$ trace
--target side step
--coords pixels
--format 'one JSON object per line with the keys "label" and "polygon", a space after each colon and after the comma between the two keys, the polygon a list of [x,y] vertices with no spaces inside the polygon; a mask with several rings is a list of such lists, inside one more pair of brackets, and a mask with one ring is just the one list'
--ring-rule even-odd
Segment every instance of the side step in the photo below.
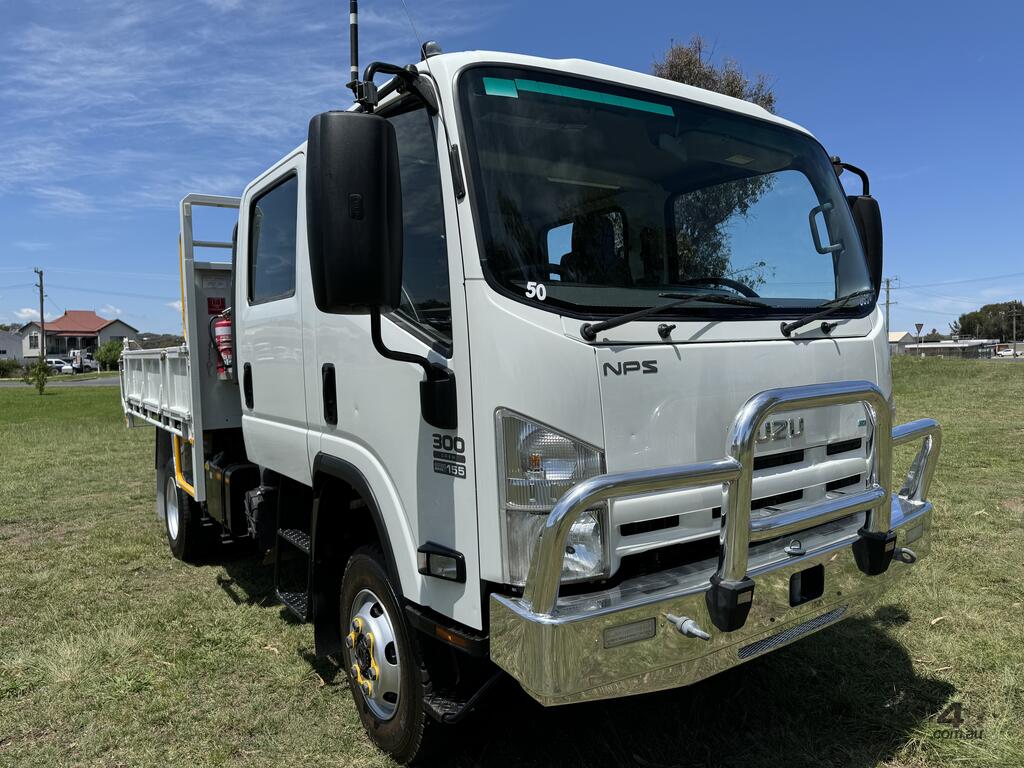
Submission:
{"label": "side step", "polygon": [[449,724],[457,723],[467,716],[504,675],[503,671],[498,669],[479,686],[467,699],[449,692],[436,691],[426,695],[424,699],[424,704],[428,714],[439,722]]}
{"label": "side step", "polygon": [[275,551],[275,590],[278,598],[288,611],[301,621],[306,623],[310,618],[310,565],[311,541],[309,533],[299,528],[280,528],[277,532]]}

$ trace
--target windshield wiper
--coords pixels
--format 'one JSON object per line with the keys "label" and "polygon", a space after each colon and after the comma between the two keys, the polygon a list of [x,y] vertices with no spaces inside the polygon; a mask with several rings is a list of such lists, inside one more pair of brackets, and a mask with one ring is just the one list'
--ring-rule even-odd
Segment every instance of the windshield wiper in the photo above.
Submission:
{"label": "windshield wiper", "polygon": [[733,296],[710,292],[699,293],[658,293],[659,298],[666,298],[675,300],[666,304],[651,306],[596,323],[585,323],[580,330],[581,336],[588,341],[595,340],[599,332],[611,329],[669,308],[700,301],[715,303],[764,308],[770,306],[763,302],[740,296]]}
{"label": "windshield wiper", "polygon": [[875,296],[875,291],[872,287],[855,291],[832,300],[820,304],[815,312],[790,322],[783,322],[780,327],[782,334],[788,338],[795,330],[817,320],[828,316],[848,306],[852,300],[869,295]]}

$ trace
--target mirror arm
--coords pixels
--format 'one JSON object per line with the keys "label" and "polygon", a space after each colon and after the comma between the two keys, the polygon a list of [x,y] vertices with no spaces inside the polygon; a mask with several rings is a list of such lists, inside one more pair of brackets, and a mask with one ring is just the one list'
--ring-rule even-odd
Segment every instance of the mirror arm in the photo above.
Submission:
{"label": "mirror arm", "polygon": [[371,335],[373,344],[378,353],[388,359],[421,365],[425,371],[426,379],[420,382],[420,400],[422,417],[430,425],[440,429],[453,430],[458,428],[458,412],[455,375],[451,370],[437,363],[433,363],[419,355],[391,350],[384,345],[381,335],[381,318],[380,309],[375,307],[371,311]]}
{"label": "mirror arm", "polygon": [[443,378],[448,371],[442,366],[414,353],[403,352],[390,349],[384,344],[381,333],[381,314],[379,308],[374,307],[370,312],[371,324],[371,335],[373,346],[380,355],[391,360],[416,364],[424,369],[427,380],[434,381]]}
{"label": "mirror arm", "polygon": [[870,196],[868,174],[863,169],[848,163],[842,162],[838,156],[832,156],[831,161],[838,176],[843,170],[847,170],[860,177],[863,186],[862,193],[863,196]]}
{"label": "mirror arm", "polygon": [[[394,91],[411,94],[424,104],[431,115],[436,115],[439,110],[436,98],[432,90],[425,85],[420,74],[413,66],[403,67],[375,60],[365,67],[362,80],[355,85],[356,101],[368,112],[373,112],[380,100]],[[391,74],[395,77],[379,88],[374,84],[373,79],[377,73]]]}

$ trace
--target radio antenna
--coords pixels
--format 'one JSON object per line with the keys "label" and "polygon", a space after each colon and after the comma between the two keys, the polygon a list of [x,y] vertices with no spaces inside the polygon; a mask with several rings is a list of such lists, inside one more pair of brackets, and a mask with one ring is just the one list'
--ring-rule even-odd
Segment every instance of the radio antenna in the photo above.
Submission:
{"label": "radio antenna", "polygon": [[354,98],[358,99],[358,88],[360,77],[358,61],[358,0],[349,0],[350,9],[349,20],[350,44],[350,81],[347,85],[353,92]]}

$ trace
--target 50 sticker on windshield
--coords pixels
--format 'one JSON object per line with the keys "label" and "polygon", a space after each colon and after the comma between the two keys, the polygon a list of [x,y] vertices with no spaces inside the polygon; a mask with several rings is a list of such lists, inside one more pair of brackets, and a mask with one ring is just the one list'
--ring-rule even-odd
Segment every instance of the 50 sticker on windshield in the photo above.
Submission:
{"label": "50 sticker on windshield", "polygon": [[531,281],[527,283],[525,294],[526,298],[535,298],[540,301],[544,301],[547,295],[546,286],[542,283]]}

